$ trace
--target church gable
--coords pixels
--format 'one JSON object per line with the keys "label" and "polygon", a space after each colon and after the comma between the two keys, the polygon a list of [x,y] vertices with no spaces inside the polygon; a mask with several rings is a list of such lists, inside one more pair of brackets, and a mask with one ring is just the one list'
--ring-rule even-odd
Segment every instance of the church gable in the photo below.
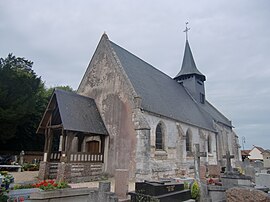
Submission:
{"label": "church gable", "polygon": [[110,42],[106,34],[103,35],[92,58],[79,87],[77,92],[82,95],[93,98],[96,103],[109,134],[109,140],[105,140],[111,143],[108,146],[108,161],[106,170],[109,172],[113,172],[120,165],[129,169],[133,170],[136,162],[130,162],[130,159],[135,159],[133,157],[136,144],[136,139],[133,120],[133,109],[135,108],[134,99],[138,96],[124,70],[114,50],[111,46]]}
{"label": "church gable", "polygon": [[[89,64],[80,84],[77,91],[80,94],[86,94],[91,97],[95,98],[95,92],[93,92],[96,88],[108,91],[106,94],[111,93],[116,93],[120,94],[127,91],[131,100],[135,97],[137,97],[137,94],[134,89],[121,65],[121,64],[110,43],[108,36],[105,34],[103,34],[94,54]],[[109,87],[111,89],[105,89]],[[92,91],[90,95],[89,91]]]}

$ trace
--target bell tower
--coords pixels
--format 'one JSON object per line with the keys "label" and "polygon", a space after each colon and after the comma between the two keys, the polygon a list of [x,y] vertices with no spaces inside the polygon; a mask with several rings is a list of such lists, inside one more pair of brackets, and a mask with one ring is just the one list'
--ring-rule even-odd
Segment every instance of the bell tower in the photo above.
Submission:
{"label": "bell tower", "polygon": [[188,31],[191,29],[187,27],[188,22],[186,22],[186,29],[183,31],[186,32],[186,41],[184,55],[181,69],[180,71],[174,78],[178,83],[182,84],[195,100],[200,103],[203,104],[205,103],[205,91],[204,82],[206,79],[205,75],[202,74],[197,68],[190,47],[188,39]]}

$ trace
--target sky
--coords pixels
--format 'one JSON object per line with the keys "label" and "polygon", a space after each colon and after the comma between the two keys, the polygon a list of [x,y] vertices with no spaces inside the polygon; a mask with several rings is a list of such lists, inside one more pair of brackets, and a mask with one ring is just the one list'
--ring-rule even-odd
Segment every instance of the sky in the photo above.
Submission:
{"label": "sky", "polygon": [[179,72],[183,56],[185,41],[185,22],[189,21],[189,41],[197,67],[207,78],[205,83],[206,91],[206,98],[226,116],[232,121],[242,149],[251,149],[254,144],[270,150],[270,64],[269,60],[270,54],[270,0],[207,0],[187,1],[171,0],[167,1],[155,0],[144,1],[140,0],[133,1],[121,0],[56,0],[0,0],[0,57],[5,58],[10,52],[19,57],[23,57],[34,62],[33,69],[42,79],[48,87],[67,85],[77,89],[102,34],[106,32],[110,40],[123,47],[168,75],[173,77]]}

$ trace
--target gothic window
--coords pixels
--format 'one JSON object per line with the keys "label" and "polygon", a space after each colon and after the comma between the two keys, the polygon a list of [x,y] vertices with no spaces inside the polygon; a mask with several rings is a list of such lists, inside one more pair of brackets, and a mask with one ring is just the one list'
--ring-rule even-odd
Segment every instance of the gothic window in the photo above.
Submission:
{"label": "gothic window", "polygon": [[210,135],[208,135],[207,142],[208,149],[208,153],[211,153],[212,152],[211,147],[211,139]]}
{"label": "gothic window", "polygon": [[163,124],[159,123],[156,128],[156,139],[155,148],[158,150],[162,150],[163,148],[164,141],[163,134],[162,125]]}
{"label": "gothic window", "polygon": [[192,135],[190,130],[188,129],[186,133],[186,150],[187,152],[191,152],[192,150]]}

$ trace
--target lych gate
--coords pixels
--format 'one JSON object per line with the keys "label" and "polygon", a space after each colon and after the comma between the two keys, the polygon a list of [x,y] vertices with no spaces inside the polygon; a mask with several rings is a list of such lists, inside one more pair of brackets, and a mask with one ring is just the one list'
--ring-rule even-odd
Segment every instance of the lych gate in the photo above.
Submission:
{"label": "lych gate", "polygon": [[37,133],[45,135],[44,155],[44,160],[40,165],[39,178],[43,179],[54,178],[61,180],[76,181],[78,178],[87,180],[97,178],[104,170],[104,154],[106,137],[108,137],[108,133],[104,125],[94,100],[74,93],[60,90],[55,90],[44,114],[41,122],[38,128]]}

